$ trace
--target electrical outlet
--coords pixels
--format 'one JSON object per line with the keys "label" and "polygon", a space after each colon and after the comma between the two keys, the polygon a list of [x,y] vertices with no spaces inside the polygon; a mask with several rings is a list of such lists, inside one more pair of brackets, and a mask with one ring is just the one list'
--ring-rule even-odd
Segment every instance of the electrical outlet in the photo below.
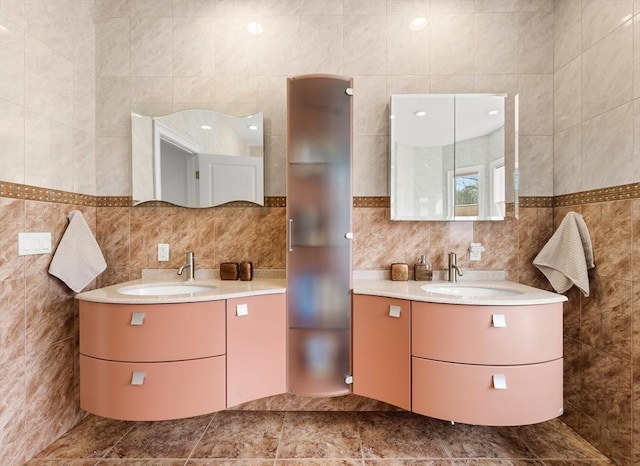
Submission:
{"label": "electrical outlet", "polygon": [[169,261],[169,244],[163,243],[159,243],[158,246],[158,261]]}

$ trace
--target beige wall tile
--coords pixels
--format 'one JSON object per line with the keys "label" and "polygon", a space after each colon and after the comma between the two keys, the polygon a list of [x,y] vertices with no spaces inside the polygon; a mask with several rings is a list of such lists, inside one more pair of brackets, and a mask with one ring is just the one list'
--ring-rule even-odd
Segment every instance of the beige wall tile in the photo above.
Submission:
{"label": "beige wall tile", "polygon": [[201,100],[212,102],[215,101],[215,78],[212,76],[198,76],[194,77],[173,77],[173,102],[194,102]]}
{"label": "beige wall tile", "polygon": [[525,135],[553,135],[553,75],[520,75],[520,134]]}
{"label": "beige wall tile", "polygon": [[268,143],[265,149],[265,174],[267,174],[265,182],[265,196],[282,196],[286,195],[286,152],[287,142],[286,137],[280,136],[272,136],[268,138]]}
{"label": "beige wall tile", "polygon": [[583,141],[582,155],[583,159],[583,188],[587,190],[626,184],[633,182],[633,170],[624,167],[633,167],[633,134],[634,130],[633,115],[633,103],[628,103],[607,112],[583,123],[582,133]]}
{"label": "beige wall tile", "polygon": [[385,77],[379,76],[355,76],[354,81],[353,126],[353,132],[354,136],[379,136],[388,134],[388,102],[386,96],[386,81]]}
{"label": "beige wall tile", "polygon": [[69,125],[73,124],[73,62],[55,51],[38,40],[27,36],[25,46],[25,108],[38,114]]}
{"label": "beige wall tile", "polygon": [[586,120],[631,100],[633,95],[633,45],[632,22],[629,21],[582,54],[582,118]]}
{"label": "beige wall tile", "polygon": [[354,138],[353,149],[353,172],[358,174],[353,180],[353,196],[388,196],[388,138],[384,136],[360,136]]}
{"label": "beige wall tile", "polygon": [[553,196],[554,192],[553,185],[554,157],[553,136],[520,136],[520,144],[519,157],[520,187],[519,194],[522,196]]}
{"label": "beige wall tile", "polygon": [[24,165],[25,155],[25,126],[24,109],[10,102],[0,99],[0,172],[3,180],[15,183],[25,183]]}
{"label": "beige wall tile", "polygon": [[431,15],[444,14],[455,14],[474,13],[474,0],[432,0],[431,5]]}
{"label": "beige wall tile", "polygon": [[554,2],[554,66],[556,70],[564,66],[581,54],[581,0],[565,0],[561,2]]}
{"label": "beige wall tile", "polygon": [[96,194],[96,170],[95,147],[95,136],[76,129],[74,130],[73,167],[73,192],[94,195]]}
{"label": "beige wall tile", "polygon": [[519,0],[519,11],[553,11],[554,0]]}
{"label": "beige wall tile", "polygon": [[79,67],[75,67],[74,71],[73,88],[73,127],[80,129],[88,134],[95,135],[96,125],[96,107],[95,103],[96,97],[96,78],[93,73]]}
{"label": "beige wall tile", "polygon": [[553,73],[553,54],[554,46],[553,37],[549,32],[553,27],[553,16],[552,12],[536,12],[530,13],[526,12],[519,14],[519,26],[518,30],[519,38],[519,53],[518,57],[519,65],[519,72],[532,74],[537,73]]}
{"label": "beige wall tile", "polygon": [[395,15],[428,16],[430,13],[430,0],[387,0],[387,8],[386,15]]}
{"label": "beige wall tile", "polygon": [[172,62],[173,76],[208,76],[214,74],[215,62],[215,19],[210,17],[200,18],[173,18],[172,42],[173,46]]}
{"label": "beige wall tile", "polygon": [[115,18],[96,22],[95,28],[96,40],[96,76],[100,77],[113,76],[130,76],[130,37],[129,33],[130,27],[128,18]]}
{"label": "beige wall tile", "polygon": [[161,16],[171,17],[173,13],[173,0],[130,0],[130,16],[133,17],[163,17]]}
{"label": "beige wall tile", "polygon": [[386,4],[385,0],[343,0],[344,15],[382,15],[386,14]]}
{"label": "beige wall tile", "polygon": [[518,0],[474,0],[474,8],[475,12],[479,13],[496,12],[513,12],[518,11]]}
{"label": "beige wall tile", "polygon": [[389,99],[392,94],[411,93],[417,94],[430,92],[430,76],[389,76],[387,79],[387,96]]}
{"label": "beige wall tile", "polygon": [[341,16],[343,13],[343,2],[331,0],[301,0],[300,11],[301,15],[337,15]]}
{"label": "beige wall tile", "polygon": [[302,16],[300,20],[300,67],[301,73],[319,73],[342,74],[343,70],[343,16],[314,16],[310,17]]}
{"label": "beige wall tile", "polygon": [[582,51],[585,51],[608,34],[632,18],[633,6],[633,0],[590,0],[582,3]]}
{"label": "beige wall tile", "polygon": [[131,103],[152,102],[173,102],[173,82],[171,77],[131,77]]}
{"label": "beige wall tile", "polygon": [[96,181],[96,194],[99,196],[123,196],[131,195],[131,189],[130,182],[131,178],[130,161],[130,147],[131,143],[129,137],[96,137],[96,172],[101,174]]}
{"label": "beige wall tile", "polygon": [[474,92],[481,93],[505,93],[512,96],[519,92],[519,78],[517,74],[509,75],[480,75],[476,74],[474,77]]}
{"label": "beige wall tile", "polygon": [[287,84],[287,78],[282,76],[273,77],[265,76],[258,76],[258,102],[286,102]]}
{"label": "beige wall tile", "polygon": [[9,21],[14,23],[24,29],[25,25],[25,5],[24,0],[2,0],[0,3],[0,15]]}
{"label": "beige wall tile", "polygon": [[559,132],[582,122],[581,107],[581,59],[577,58],[561,69],[554,74],[554,131]]}
{"label": "beige wall tile", "polygon": [[257,79],[254,77],[216,77],[216,97],[218,102],[257,102]]}
{"label": "beige wall tile", "polygon": [[423,29],[417,30],[412,30],[410,24],[413,18],[412,16],[403,16],[395,15],[393,16],[387,16],[387,64],[386,69],[388,75],[424,75],[429,74],[430,64],[430,26],[428,23]]}
{"label": "beige wall tile", "polygon": [[130,110],[131,88],[131,79],[128,77],[106,77],[102,78],[98,78],[96,83],[97,103],[98,101],[96,116],[96,136],[128,136],[130,133]]}
{"label": "beige wall tile", "polygon": [[582,163],[582,128],[580,124],[565,130],[554,133],[554,162],[553,171],[554,187],[553,194],[558,195],[579,192],[583,190],[582,174],[583,170]]}
{"label": "beige wall tile", "polygon": [[74,65],[85,70],[95,75],[96,67],[96,52],[95,25],[93,19],[93,0],[74,1],[74,3],[73,42],[73,57]]}
{"label": "beige wall tile", "polygon": [[[215,31],[215,75],[220,76],[248,76],[257,74],[258,66],[258,38],[254,35],[250,34],[246,28],[247,22],[256,20],[250,17],[223,17],[221,18],[216,18]],[[242,54],[237,53],[239,48],[243,50]]]}
{"label": "beige wall tile", "polygon": [[344,16],[344,72],[349,75],[378,75],[383,74],[386,67],[386,16],[378,15],[374,16]]}
{"label": "beige wall tile", "polygon": [[74,49],[73,36],[74,14],[74,4],[73,0],[59,0],[52,2],[45,0],[31,0],[25,3],[26,25],[26,33],[36,38],[67,58],[72,60]]}
{"label": "beige wall tile", "polygon": [[[633,178],[634,182],[640,181],[640,100],[634,100],[633,104],[634,106],[634,133],[633,137],[634,157],[634,164],[633,168],[634,176]],[[640,229],[639,232],[640,235]]]}
{"label": "beige wall tile", "polygon": [[431,93],[467,93],[474,89],[474,75],[431,75]]}
{"label": "beige wall tile", "polygon": [[300,14],[300,0],[263,0],[258,2],[256,10],[259,16],[280,16],[289,15],[296,16]]}
{"label": "beige wall tile", "polygon": [[131,76],[167,76],[171,75],[172,67],[172,56],[169,52],[172,48],[172,18],[132,18],[130,27],[131,47]]}
{"label": "beige wall tile", "polygon": [[25,63],[25,30],[0,16],[0,24],[4,28],[2,34],[0,34],[0,83],[0,98],[4,99],[20,106],[24,106],[24,96],[25,92],[24,85]]}
{"label": "beige wall tile", "polygon": [[299,73],[300,67],[300,22],[298,17],[288,16],[272,16],[261,19],[260,22],[264,29],[263,33],[259,35],[258,42],[258,75],[295,75]]}
{"label": "beige wall tile", "polygon": [[640,15],[636,15],[633,20],[633,90],[633,95],[634,99],[640,97]]}
{"label": "beige wall tile", "polygon": [[475,56],[475,73],[482,74],[511,74],[517,72],[518,44],[513,39],[518,34],[518,15],[514,13],[488,13],[475,15],[475,29],[476,39],[474,52]]}
{"label": "beige wall tile", "polygon": [[131,0],[95,0],[95,19],[100,20],[108,18],[118,18],[129,17],[131,9]]}
{"label": "beige wall tile", "polygon": [[474,14],[443,14],[432,16],[431,21],[431,74],[472,74],[474,70]]}
{"label": "beige wall tile", "polygon": [[196,16],[209,15],[213,15],[214,11],[217,16],[240,16],[255,15],[259,4],[260,0],[215,0],[215,10],[215,12],[210,4],[214,3],[209,0],[174,0],[174,10],[176,1],[183,1],[187,3],[193,3],[191,8]]}

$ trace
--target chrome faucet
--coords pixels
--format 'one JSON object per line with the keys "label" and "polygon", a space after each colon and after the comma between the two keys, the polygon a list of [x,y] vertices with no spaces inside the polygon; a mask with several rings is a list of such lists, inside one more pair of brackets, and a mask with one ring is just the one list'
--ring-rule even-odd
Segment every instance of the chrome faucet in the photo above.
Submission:
{"label": "chrome faucet", "polygon": [[461,269],[457,264],[457,254],[451,251],[448,255],[448,281],[456,284],[458,276],[463,276],[463,273]]}
{"label": "chrome faucet", "polygon": [[189,269],[186,280],[189,281],[194,280],[195,276],[195,257],[193,252],[186,252],[186,264],[180,267],[177,273],[178,275],[182,275],[182,274],[185,269]]}

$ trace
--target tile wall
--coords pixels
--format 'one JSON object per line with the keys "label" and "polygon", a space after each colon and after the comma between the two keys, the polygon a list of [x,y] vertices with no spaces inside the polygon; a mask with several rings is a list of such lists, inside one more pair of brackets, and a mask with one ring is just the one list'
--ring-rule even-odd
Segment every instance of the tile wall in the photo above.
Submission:
{"label": "tile wall", "polygon": [[640,182],[640,14],[640,2],[631,0],[601,2],[597,1],[561,0],[554,3],[554,189],[556,204],[554,218],[556,226],[569,210],[581,211],[591,232],[597,266],[591,273],[591,295],[586,298],[574,290],[569,291],[569,302],[565,307],[565,421],[619,464],[638,464],[640,459],[640,336],[638,247],[640,243],[639,200],[626,198],[625,189],[611,190],[611,201],[584,198],[566,202],[570,193]]}

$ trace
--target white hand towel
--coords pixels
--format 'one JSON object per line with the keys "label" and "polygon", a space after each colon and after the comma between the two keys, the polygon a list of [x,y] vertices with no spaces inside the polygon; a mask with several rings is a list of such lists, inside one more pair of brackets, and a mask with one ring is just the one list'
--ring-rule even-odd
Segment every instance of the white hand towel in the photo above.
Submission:
{"label": "white hand towel", "polygon": [[533,264],[546,276],[556,292],[563,293],[575,284],[585,296],[589,296],[589,287],[588,270],[595,267],[592,245],[587,227],[582,216],[575,212],[569,212],[565,217],[556,231],[534,260]]}
{"label": "white hand towel", "polygon": [[69,224],[56,250],[49,268],[49,273],[65,282],[74,292],[79,292],[83,289],[105,269],[107,265],[98,244],[81,212],[76,210],[69,213]]}

